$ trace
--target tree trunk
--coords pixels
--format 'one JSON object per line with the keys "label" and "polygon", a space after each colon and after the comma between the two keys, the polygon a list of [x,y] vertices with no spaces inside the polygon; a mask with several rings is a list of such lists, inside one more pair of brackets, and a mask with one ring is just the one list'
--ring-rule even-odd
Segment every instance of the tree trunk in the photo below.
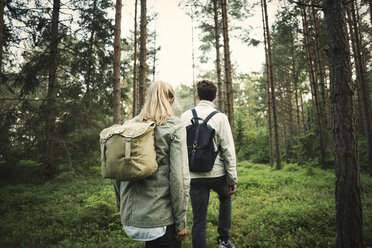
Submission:
{"label": "tree trunk", "polygon": [[[328,127],[327,114],[329,112],[327,108],[327,100],[325,83],[322,59],[322,55],[320,49],[320,36],[319,31],[318,18],[316,10],[314,6],[312,6],[312,16],[314,28],[315,36],[315,42],[316,68],[317,70],[320,89],[321,96],[322,100],[320,103],[320,112],[322,120],[324,134],[324,138],[325,140],[328,136],[327,127]],[[325,141],[325,149],[327,149],[327,146]],[[315,4],[313,0],[312,0],[312,4]]]}
{"label": "tree trunk", "polygon": [[271,110],[271,103],[270,84],[269,77],[270,79],[269,68],[269,63],[267,47],[267,35],[265,25],[264,13],[264,9],[262,5],[262,1],[261,0],[262,20],[263,25],[264,41],[265,57],[266,77],[266,92],[268,112],[268,122],[269,142],[270,162],[270,166],[273,167],[273,150],[272,133],[272,129]]}
{"label": "tree trunk", "polygon": [[89,97],[90,93],[90,87],[92,72],[94,60],[95,57],[93,53],[94,39],[96,29],[94,27],[95,18],[97,6],[97,0],[93,0],[93,4],[92,15],[93,15],[92,19],[92,28],[89,41],[88,53],[88,57],[87,74],[85,79],[86,89],[87,102],[89,105],[90,101]]}
{"label": "tree trunk", "polygon": [[154,83],[156,79],[156,51],[157,53],[156,44],[156,29],[155,27],[154,36],[153,45],[154,47],[153,62],[152,74],[153,78],[152,82]]}
{"label": "tree trunk", "polygon": [[224,43],[225,75],[226,95],[227,111],[228,117],[232,131],[233,133],[234,131],[234,116],[233,95],[232,81],[231,68],[230,51],[229,44],[228,25],[227,6],[226,0],[221,0],[222,17],[223,25],[223,35]]}
{"label": "tree trunk", "polygon": [[370,23],[372,26],[372,0],[368,0],[369,4],[369,8],[370,18]]}
{"label": "tree trunk", "polygon": [[0,0],[0,86],[2,83],[3,79],[2,75],[3,71],[2,72],[3,50],[3,40],[4,22],[4,17],[5,0]]}
{"label": "tree trunk", "polygon": [[195,79],[195,59],[194,42],[194,14],[193,5],[195,4],[190,4],[191,12],[191,18],[192,26],[191,24],[192,45],[192,72],[193,80],[192,84],[193,92],[193,102],[194,108],[196,105],[196,101],[198,97],[197,94],[196,84]]}
{"label": "tree trunk", "polygon": [[284,101],[282,94],[280,97],[279,106],[280,111],[281,109],[281,114],[279,115],[281,119],[283,131],[283,141],[284,147],[283,145],[284,151],[284,153],[287,157],[287,148],[288,144],[287,137],[287,124],[285,116],[285,108],[284,103],[285,105],[285,99]]}
{"label": "tree trunk", "polygon": [[271,101],[273,114],[274,128],[275,143],[276,157],[276,169],[279,170],[281,169],[281,161],[280,152],[278,128],[278,121],[276,108],[275,89],[273,76],[272,61],[271,41],[270,36],[270,32],[269,28],[268,23],[267,9],[266,0],[262,0],[262,5],[264,9],[265,19],[265,24],[267,39],[267,44],[269,63],[270,86],[271,90]]}
{"label": "tree trunk", "polygon": [[114,42],[114,73],[113,96],[113,107],[114,113],[113,115],[115,124],[120,124],[121,120],[120,96],[121,91],[120,82],[120,65],[121,43],[121,18],[122,4],[122,0],[116,0],[116,12],[115,19]]}
{"label": "tree trunk", "polygon": [[286,93],[288,114],[289,124],[289,129],[290,145],[293,146],[294,142],[294,132],[293,115],[292,96],[292,94],[291,79],[289,74],[290,69],[288,68],[286,68],[286,72],[288,85],[288,88],[285,88]]}
{"label": "tree trunk", "polygon": [[315,111],[317,124],[319,135],[320,151],[320,155],[318,159],[319,164],[320,164],[322,169],[326,169],[325,159],[326,155],[326,150],[324,134],[323,123],[320,108],[318,93],[318,88],[316,83],[315,78],[313,67],[313,60],[311,55],[310,42],[309,32],[306,13],[305,7],[301,6],[302,15],[303,21],[304,43],[305,43],[306,54],[308,65],[308,70],[310,83],[312,87],[312,91],[314,99],[315,107]]}
{"label": "tree trunk", "polygon": [[146,60],[146,50],[147,28],[147,18],[146,14],[147,10],[146,4],[146,0],[141,0],[141,11],[140,32],[140,55],[139,53],[140,58],[139,79],[139,106],[140,110],[143,107],[145,99],[146,93],[146,67],[147,69]]}
{"label": "tree trunk", "polygon": [[341,1],[333,0],[323,0],[324,17],[329,51],[328,55],[329,57],[330,73],[333,128],[334,152],[335,163],[336,185],[335,198],[336,196],[336,248],[342,248],[350,247],[357,248],[363,248],[362,233],[362,212],[360,192],[360,178],[357,157],[357,146],[355,130],[355,117],[353,96],[352,77],[349,53],[348,50],[348,40],[346,36],[346,30]]}
{"label": "tree trunk", "polygon": [[218,96],[218,103],[219,109],[221,112],[225,112],[224,107],[223,102],[224,104],[223,95],[224,97],[223,91],[223,87],[221,77],[220,48],[220,42],[219,37],[220,39],[220,34],[218,16],[218,7],[217,0],[213,0],[214,8],[214,19],[215,29],[214,27],[215,33],[215,39],[216,59],[216,68],[217,76]]}
{"label": "tree trunk", "polygon": [[47,144],[46,157],[46,168],[45,172],[47,178],[53,178],[56,174],[57,171],[55,161],[55,133],[56,111],[56,99],[57,77],[57,57],[59,38],[58,34],[59,34],[58,28],[59,22],[60,0],[54,0],[53,3],[52,21],[51,30],[50,56],[49,67],[48,92],[47,94],[48,114],[46,126],[46,140]]}
{"label": "tree trunk", "polygon": [[352,42],[355,65],[356,70],[358,95],[360,102],[359,107],[363,118],[364,130],[367,141],[368,147],[368,159],[371,176],[372,174],[372,129],[371,110],[371,106],[370,91],[368,85],[368,76],[365,65],[364,60],[362,56],[362,47],[358,22],[355,11],[354,2],[351,2],[350,5],[351,9],[347,8],[347,11],[349,16],[350,34]]}
{"label": "tree trunk", "polygon": [[[313,5],[311,10],[312,15],[312,19],[314,27],[315,37],[315,47],[316,63],[316,67],[318,75],[319,83],[321,94],[322,100],[324,107],[326,102],[326,94],[324,79],[323,67],[322,62],[322,58],[320,50],[320,43],[319,39],[320,37],[317,16],[317,14],[314,6]],[[312,0],[312,4],[315,4],[313,0]]]}
{"label": "tree trunk", "polygon": [[307,130],[306,126],[305,117],[304,105],[303,96],[301,92],[300,93],[301,109],[301,114],[303,126],[303,135],[306,135],[306,130]]}
{"label": "tree trunk", "polygon": [[137,12],[138,0],[135,0],[135,7],[134,26],[134,56],[133,75],[133,111],[132,115],[133,117],[137,115],[139,112],[138,102],[139,94],[138,88],[137,73],[137,25]]}
{"label": "tree trunk", "polygon": [[294,88],[295,97],[296,111],[297,122],[296,135],[299,135],[301,131],[300,122],[300,111],[298,99],[298,87],[296,69],[295,53],[294,40],[294,36],[292,32],[291,34],[291,38],[292,36],[291,43],[291,47],[292,65],[292,77]]}

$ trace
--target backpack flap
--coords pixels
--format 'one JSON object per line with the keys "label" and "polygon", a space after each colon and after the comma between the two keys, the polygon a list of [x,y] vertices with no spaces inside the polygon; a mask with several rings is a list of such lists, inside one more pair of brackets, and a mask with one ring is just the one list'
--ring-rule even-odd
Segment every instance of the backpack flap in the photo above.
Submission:
{"label": "backpack flap", "polygon": [[201,133],[199,130],[199,133],[197,141],[197,147],[201,149],[202,149],[209,145],[212,141],[215,135],[215,130],[209,126],[205,124],[200,124],[204,126],[201,127]]}

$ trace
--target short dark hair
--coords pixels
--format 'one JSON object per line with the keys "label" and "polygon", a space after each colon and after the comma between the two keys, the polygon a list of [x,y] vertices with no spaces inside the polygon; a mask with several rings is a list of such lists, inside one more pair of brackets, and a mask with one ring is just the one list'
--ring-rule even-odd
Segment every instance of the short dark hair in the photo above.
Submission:
{"label": "short dark hair", "polygon": [[217,88],[215,84],[211,81],[207,80],[202,80],[197,83],[197,91],[200,98],[200,100],[207,100],[212,102],[215,98],[216,96]]}

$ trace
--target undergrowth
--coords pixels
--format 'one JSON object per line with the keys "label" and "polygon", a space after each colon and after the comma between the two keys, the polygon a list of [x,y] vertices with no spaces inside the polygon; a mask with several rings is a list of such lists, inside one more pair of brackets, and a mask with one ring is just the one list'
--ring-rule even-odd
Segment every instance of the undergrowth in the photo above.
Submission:
{"label": "undergrowth", "polygon": [[[277,171],[266,165],[241,162],[238,166],[238,191],[233,197],[233,211],[232,216],[231,239],[238,247],[334,247],[335,237],[334,173],[330,170],[326,171],[312,167],[303,167],[293,164],[286,164],[282,170]],[[120,221],[120,215],[116,208],[111,182],[96,176],[92,176],[87,178],[61,177],[50,183],[38,186],[22,185],[5,186],[0,189],[0,238],[0,247],[114,247],[144,247],[144,243],[133,241],[126,236]],[[372,178],[367,175],[361,174],[364,227],[364,236],[367,246],[372,247]],[[218,215],[218,199],[216,194],[212,192],[208,212],[207,237],[208,247],[216,247]],[[188,229],[191,230],[192,215],[190,207],[188,214]],[[190,234],[182,246],[187,248],[191,246]]]}

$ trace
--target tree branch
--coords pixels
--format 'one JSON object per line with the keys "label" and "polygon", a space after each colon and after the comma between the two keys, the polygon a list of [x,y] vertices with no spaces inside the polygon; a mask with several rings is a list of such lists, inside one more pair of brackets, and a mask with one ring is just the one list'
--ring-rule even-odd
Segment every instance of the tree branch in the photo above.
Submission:
{"label": "tree branch", "polygon": [[318,9],[323,9],[323,6],[314,4],[307,4],[295,1],[290,1],[288,2],[294,3],[300,6],[311,7],[320,8]]}

